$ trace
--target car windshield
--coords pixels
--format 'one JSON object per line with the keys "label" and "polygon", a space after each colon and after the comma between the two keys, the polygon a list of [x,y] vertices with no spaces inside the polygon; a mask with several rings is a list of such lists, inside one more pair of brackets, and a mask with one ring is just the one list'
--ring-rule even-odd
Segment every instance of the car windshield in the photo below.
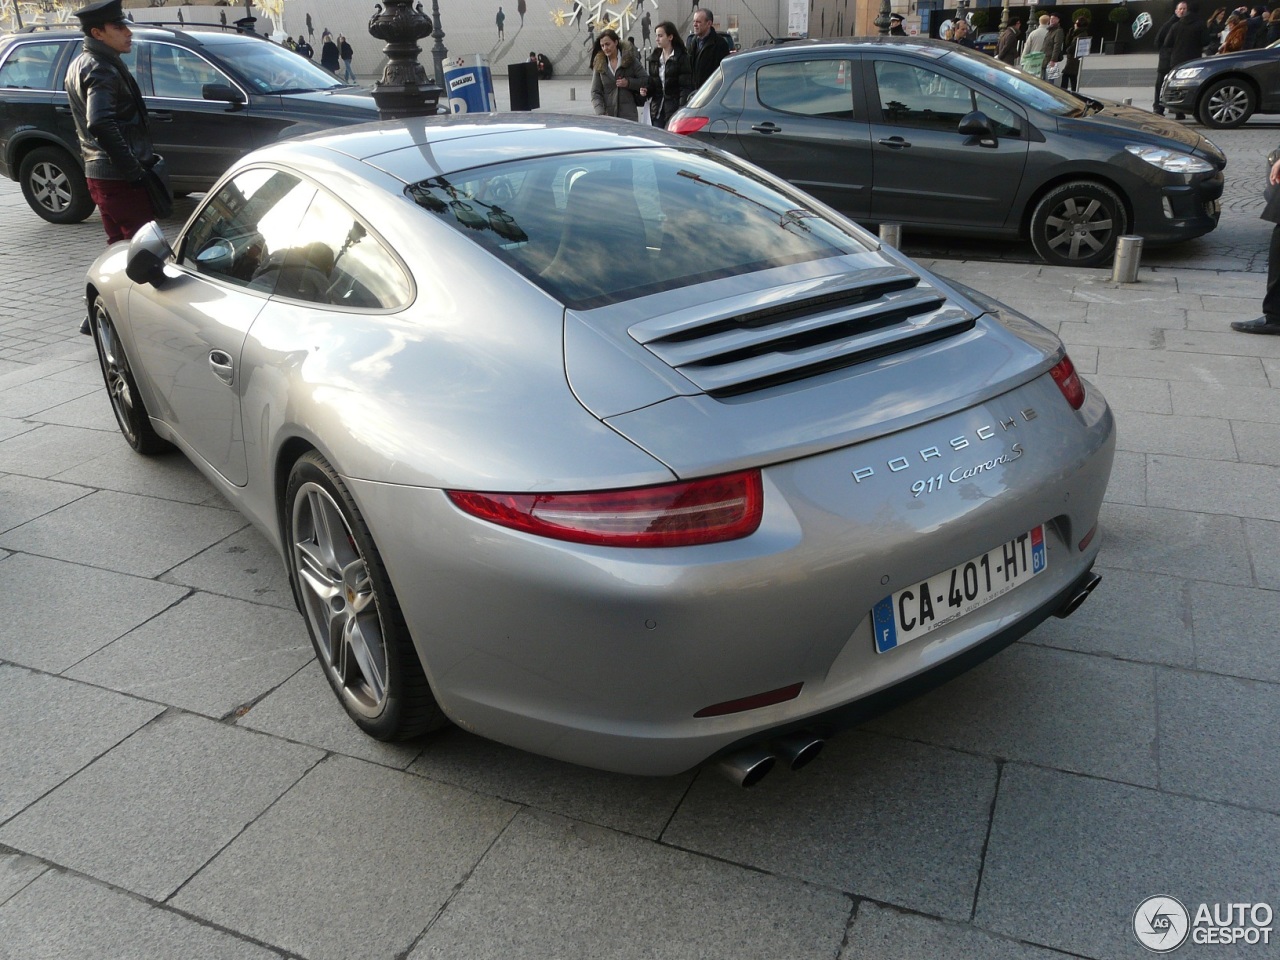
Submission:
{"label": "car windshield", "polygon": [[235,44],[220,45],[217,50],[222,59],[258,94],[282,94],[334,89],[344,86],[334,75],[296,53],[274,43],[246,40]]}
{"label": "car windshield", "polygon": [[853,228],[809,207],[801,195],[784,192],[731,160],[690,149],[643,148],[512,161],[423,181],[406,188],[410,198],[488,250],[555,297],[573,308],[587,309],[718,278],[754,272],[778,266],[867,251],[868,245]]}
{"label": "car windshield", "polygon": [[997,90],[1022,104],[1045,113],[1062,116],[1078,116],[1083,114],[1088,107],[1084,101],[1062,89],[1028,74],[1016,67],[988,57],[962,56],[949,56],[945,63],[956,70]]}

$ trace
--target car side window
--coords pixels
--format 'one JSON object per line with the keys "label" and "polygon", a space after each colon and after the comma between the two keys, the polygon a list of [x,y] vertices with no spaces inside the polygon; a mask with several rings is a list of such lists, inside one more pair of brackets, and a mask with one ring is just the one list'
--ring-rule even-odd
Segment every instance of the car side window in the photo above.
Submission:
{"label": "car side window", "polygon": [[351,308],[390,309],[406,305],[411,300],[411,286],[404,268],[379,240],[338,199],[323,191],[318,191],[303,218],[295,245],[281,252],[277,259],[279,276],[275,289],[275,296],[315,303],[335,305]]}
{"label": "car side window", "polygon": [[770,109],[807,116],[851,120],[853,116],[853,66],[850,61],[835,59],[820,59],[808,61],[795,61],[761,65],[756,74],[756,90],[759,101]]}
{"label": "car side window", "polygon": [[203,100],[203,86],[209,83],[230,84],[228,78],[193,51],[167,43],[150,43],[150,76],[153,93],[155,97],[174,99]]}
{"label": "car side window", "polygon": [[273,292],[287,253],[295,243],[298,225],[317,190],[290,174],[266,168],[253,168],[238,175],[222,186],[200,211],[182,241],[182,263],[200,274],[267,293]]}
{"label": "car side window", "polygon": [[54,79],[54,70],[63,47],[62,42],[42,42],[24,43],[16,46],[0,68],[0,87],[45,90],[58,89]]}
{"label": "car side window", "polygon": [[971,88],[948,77],[928,69],[893,61],[882,60],[875,63],[875,71],[882,117],[888,123],[909,127],[955,131],[961,119],[975,109],[975,94]]}

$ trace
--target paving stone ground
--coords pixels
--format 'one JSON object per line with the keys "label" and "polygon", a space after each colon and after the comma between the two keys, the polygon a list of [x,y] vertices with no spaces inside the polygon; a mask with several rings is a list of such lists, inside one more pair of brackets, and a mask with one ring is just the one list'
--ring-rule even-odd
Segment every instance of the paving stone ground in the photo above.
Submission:
{"label": "paving stone ground", "polygon": [[[344,717],[315,665],[277,557],[181,457],[135,458],[116,433],[88,339],[77,335],[84,268],[104,244],[98,219],[59,228],[37,219],[10,182],[0,183],[0,291],[0,915],[0,958],[384,960],[395,958],[841,958],[1140,958],[1148,955],[1132,933],[1133,912],[1147,896],[1170,895],[1188,905],[1280,901],[1280,342],[1229,333],[1227,322],[1259,312],[1267,231],[1240,200],[1199,258],[1180,249],[1144,268],[1139,284],[1116,287],[1105,270],[1065,270],[1020,261],[937,258],[932,265],[1026,311],[1063,335],[1080,370],[1106,393],[1117,414],[1120,453],[1103,513],[1102,586],[1071,619],[1051,621],[975,672],[833,741],[814,765],[741,792],[710,769],[659,780],[605,774],[531,756],[453,730],[397,747],[367,741]],[[1276,143],[1275,125],[1217,137],[1242,168]],[[1272,945],[1184,945],[1176,955],[1212,959],[1280,956]]]}

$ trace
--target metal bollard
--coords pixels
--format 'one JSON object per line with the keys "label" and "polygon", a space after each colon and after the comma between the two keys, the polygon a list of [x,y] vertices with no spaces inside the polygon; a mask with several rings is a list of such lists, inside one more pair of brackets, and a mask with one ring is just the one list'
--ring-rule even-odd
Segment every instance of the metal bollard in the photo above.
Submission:
{"label": "metal bollard", "polygon": [[894,249],[900,249],[901,241],[901,224],[883,223],[879,227],[879,236],[883,244]]}
{"label": "metal bollard", "polygon": [[1118,238],[1113,263],[1112,281],[1118,283],[1132,283],[1137,281],[1137,275],[1140,265],[1143,243],[1143,238],[1139,236],[1122,236]]}

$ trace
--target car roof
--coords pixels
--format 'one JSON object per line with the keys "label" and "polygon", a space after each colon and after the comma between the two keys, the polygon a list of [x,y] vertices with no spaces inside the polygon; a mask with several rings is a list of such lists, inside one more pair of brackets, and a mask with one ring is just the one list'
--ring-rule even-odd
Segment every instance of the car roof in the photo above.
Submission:
{"label": "car roof", "polygon": [[364,163],[408,183],[513,159],[663,146],[703,150],[703,145],[693,140],[630,121],[607,118],[548,114],[536,118],[522,113],[426,117],[375,122],[321,131],[267,148],[265,159],[286,160],[294,149],[315,157],[318,150],[329,151]]}
{"label": "car roof", "polygon": [[[258,41],[270,43],[270,39],[260,35],[243,33],[230,27],[224,28],[217,24],[190,24],[183,28],[179,28],[141,22],[130,22],[130,30],[135,38],[150,40],[177,40],[193,46],[213,46]],[[0,37],[0,44],[8,45],[15,42],[36,41],[47,39],[62,40],[81,40],[85,34],[70,24],[60,24],[55,26],[34,25]]]}
{"label": "car roof", "polygon": [[792,57],[797,51],[816,48],[855,52],[862,52],[893,47],[897,51],[924,56],[933,59],[952,54],[978,56],[986,59],[987,55],[975,52],[952,42],[921,37],[871,36],[870,37],[828,38],[801,40],[784,44],[774,44],[748,49],[736,54],[724,63],[745,64],[761,59],[770,59],[778,57]]}

